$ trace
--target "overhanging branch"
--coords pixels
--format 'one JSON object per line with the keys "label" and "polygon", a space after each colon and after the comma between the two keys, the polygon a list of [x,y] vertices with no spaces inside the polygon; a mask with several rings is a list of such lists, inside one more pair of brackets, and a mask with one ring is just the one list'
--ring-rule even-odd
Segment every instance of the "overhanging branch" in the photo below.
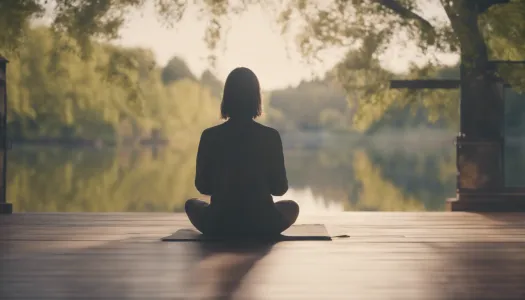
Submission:
{"label": "overhanging branch", "polygon": [[396,13],[400,16],[404,18],[414,20],[419,23],[419,25],[423,30],[427,30],[431,33],[435,33],[434,28],[430,22],[421,16],[397,2],[396,0],[375,0],[375,2],[391,10]]}
{"label": "overhanging branch", "polygon": [[482,13],[486,11],[491,7],[497,5],[503,4],[507,4],[511,2],[511,0],[469,0],[468,3],[469,7],[476,10],[480,13]]}

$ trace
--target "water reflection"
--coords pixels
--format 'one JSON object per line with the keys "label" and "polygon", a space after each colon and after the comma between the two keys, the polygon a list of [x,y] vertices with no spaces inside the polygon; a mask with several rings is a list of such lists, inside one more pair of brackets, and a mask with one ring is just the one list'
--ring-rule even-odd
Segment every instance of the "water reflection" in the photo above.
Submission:
{"label": "water reflection", "polygon": [[525,186],[525,172],[522,170],[525,170],[525,162],[524,158],[525,150],[525,144],[518,142],[507,142],[505,146],[505,158],[504,162],[505,174],[505,184],[508,186],[517,187],[521,187]]}
{"label": "water reflection", "polygon": [[[118,211],[182,211],[184,200],[199,195],[194,187],[195,145],[177,149],[119,149],[96,150],[92,149],[33,148],[17,148],[9,155],[8,174],[8,198],[14,205],[17,211],[105,212]],[[297,147],[285,151],[288,175],[291,188],[287,194],[276,199],[293,199],[301,203],[302,213],[309,213],[346,210],[399,211],[443,210],[445,198],[455,195],[455,168],[454,147],[449,143],[437,147],[420,148],[416,145],[395,149],[362,144],[349,147],[335,145],[313,149]]]}
{"label": "water reflection", "polygon": [[341,198],[330,198],[330,195],[326,195],[326,198],[321,195],[315,195],[313,191],[309,188],[302,189],[298,189],[290,188],[288,192],[284,195],[279,197],[274,197],[274,201],[290,199],[298,201],[300,205],[301,214],[314,214],[318,212],[339,212],[345,210],[345,206],[343,201],[341,201]]}

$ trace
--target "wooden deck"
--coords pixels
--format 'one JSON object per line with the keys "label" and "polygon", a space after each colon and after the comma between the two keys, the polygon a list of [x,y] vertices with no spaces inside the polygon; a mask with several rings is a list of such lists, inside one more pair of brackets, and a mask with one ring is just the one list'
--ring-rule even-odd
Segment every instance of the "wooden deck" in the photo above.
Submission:
{"label": "wooden deck", "polygon": [[332,241],[284,242],[265,247],[229,246],[219,244],[181,243],[160,242],[159,239],[189,225],[182,214],[127,213],[109,214],[61,214],[57,213],[17,214],[0,216],[0,299],[297,299],[525,299],[525,214],[419,213],[377,213],[361,212],[316,216],[303,216],[297,223],[325,223],[331,235],[347,234],[351,237]]}

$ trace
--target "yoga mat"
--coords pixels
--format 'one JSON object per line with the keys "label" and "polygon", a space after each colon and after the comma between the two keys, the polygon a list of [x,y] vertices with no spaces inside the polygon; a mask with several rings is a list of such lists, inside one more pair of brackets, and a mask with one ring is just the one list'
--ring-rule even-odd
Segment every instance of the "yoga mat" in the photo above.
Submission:
{"label": "yoga mat", "polygon": [[[320,241],[330,241],[332,240],[323,224],[302,224],[300,225],[293,225],[285,231],[279,236],[275,238],[275,241],[307,241],[311,240]],[[204,236],[196,230],[192,229],[180,229],[171,235],[160,240],[165,241],[181,242],[186,241],[218,241],[222,240],[221,238]]]}

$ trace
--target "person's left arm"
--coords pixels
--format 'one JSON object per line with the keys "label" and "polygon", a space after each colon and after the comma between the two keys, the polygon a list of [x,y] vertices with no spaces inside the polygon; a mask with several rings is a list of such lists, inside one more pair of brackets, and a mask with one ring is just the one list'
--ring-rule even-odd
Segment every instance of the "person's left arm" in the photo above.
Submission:
{"label": "person's left arm", "polygon": [[279,132],[273,129],[273,133],[272,137],[271,142],[272,147],[270,151],[271,155],[270,168],[270,178],[269,178],[271,194],[275,196],[282,196],[287,192],[288,188],[288,183],[285,165],[283,149],[282,141]]}
{"label": "person's left arm", "polygon": [[196,170],[195,185],[197,189],[201,194],[206,195],[212,195],[212,176],[210,150],[209,139],[206,134],[206,131],[204,131],[201,136],[197,153]]}

